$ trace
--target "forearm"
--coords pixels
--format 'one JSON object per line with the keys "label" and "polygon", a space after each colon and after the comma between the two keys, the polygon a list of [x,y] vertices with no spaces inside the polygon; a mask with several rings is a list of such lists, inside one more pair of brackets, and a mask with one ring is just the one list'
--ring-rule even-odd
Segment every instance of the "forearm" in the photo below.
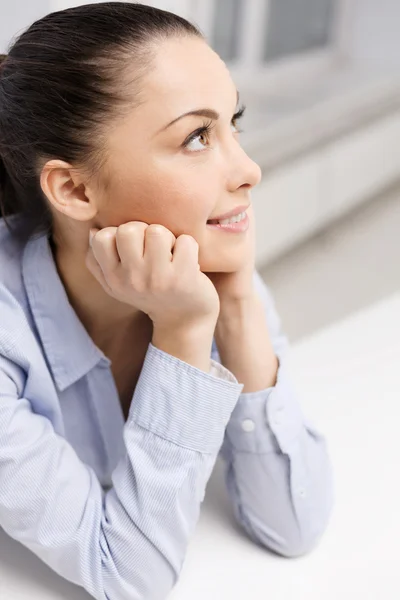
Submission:
{"label": "forearm", "polygon": [[275,385],[278,367],[278,361],[273,349],[266,319],[265,311],[262,301],[255,292],[251,297],[239,300],[221,301],[220,313],[215,331],[215,340],[222,364],[234,374],[238,381],[244,384],[242,393],[258,391]]}
{"label": "forearm", "polygon": [[167,329],[154,325],[152,340],[152,344],[157,348],[207,373],[210,371],[210,357],[215,319],[211,317],[193,324],[191,327],[185,327],[182,329]]}
{"label": "forearm", "polygon": [[[123,433],[126,450],[112,473],[112,487],[105,495],[93,469],[81,461],[72,446],[56,430],[46,416],[32,412],[31,402],[21,395],[25,381],[16,362],[19,350],[13,348],[5,359],[0,343],[0,475],[0,527],[29,548],[50,567],[66,579],[82,586],[96,599],[165,598],[178,578],[188,543],[196,525],[204,492],[223,438],[225,428],[242,388],[238,383],[207,374],[149,344]],[[108,391],[99,379],[93,392],[100,396]]]}
{"label": "forearm", "polygon": [[[271,297],[261,277],[255,271],[254,290],[262,302],[253,299],[230,305],[222,304],[217,330],[214,334],[222,363],[232,371],[240,382],[245,384],[243,391],[258,393],[240,396],[226,429],[222,454],[227,466],[226,482],[237,520],[253,539],[284,556],[299,556],[313,548],[327,525],[333,502],[333,484],[332,469],[324,437],[304,416],[286,369],[279,365],[280,373],[277,379],[278,363],[275,352],[283,362],[288,345]],[[253,427],[242,427],[246,421]],[[273,390],[263,391],[272,386]]]}

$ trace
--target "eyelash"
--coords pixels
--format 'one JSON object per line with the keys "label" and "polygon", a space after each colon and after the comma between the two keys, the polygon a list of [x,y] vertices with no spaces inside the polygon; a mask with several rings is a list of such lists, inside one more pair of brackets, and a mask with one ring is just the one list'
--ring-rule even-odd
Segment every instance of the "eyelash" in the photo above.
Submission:
{"label": "eyelash", "polygon": [[[215,127],[216,123],[211,120],[206,123],[200,128],[195,131],[184,141],[183,146],[186,147],[195,139],[204,133],[209,140],[211,131]],[[244,105],[233,115],[231,122],[233,124],[236,126],[236,122],[242,118],[246,108]],[[238,134],[243,131],[242,129],[237,129]]]}

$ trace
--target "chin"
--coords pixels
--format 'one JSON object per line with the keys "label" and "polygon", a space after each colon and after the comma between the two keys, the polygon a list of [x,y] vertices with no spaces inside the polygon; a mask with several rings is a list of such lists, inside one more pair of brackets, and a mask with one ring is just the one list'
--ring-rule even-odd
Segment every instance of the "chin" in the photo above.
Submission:
{"label": "chin", "polygon": [[232,257],[224,259],[220,258],[215,258],[208,260],[199,260],[200,270],[205,273],[228,273],[235,272],[239,270],[243,267],[244,262],[242,258],[238,258]]}

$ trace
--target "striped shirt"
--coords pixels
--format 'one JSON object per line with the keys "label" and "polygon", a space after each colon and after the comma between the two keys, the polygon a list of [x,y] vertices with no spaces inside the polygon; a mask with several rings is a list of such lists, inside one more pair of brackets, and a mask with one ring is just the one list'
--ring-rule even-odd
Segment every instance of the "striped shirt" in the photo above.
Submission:
{"label": "striped shirt", "polygon": [[163,600],[176,583],[184,562],[187,546],[196,526],[207,483],[218,455],[226,465],[225,480],[236,519],[251,539],[285,557],[298,556],[314,548],[326,528],[333,504],[333,473],[325,438],[303,414],[285,368],[287,344],[269,292],[258,272],[254,271],[254,283],[263,303],[274,348],[280,362],[276,386],[255,392],[243,393],[243,385],[222,365],[213,339],[209,374],[157,348],[150,343],[125,422],[109,360],[93,342],[69,302],[54,261],[46,234],[32,239],[25,245],[17,244],[0,219],[0,528],[33,552],[63,578],[83,587],[97,600]]}

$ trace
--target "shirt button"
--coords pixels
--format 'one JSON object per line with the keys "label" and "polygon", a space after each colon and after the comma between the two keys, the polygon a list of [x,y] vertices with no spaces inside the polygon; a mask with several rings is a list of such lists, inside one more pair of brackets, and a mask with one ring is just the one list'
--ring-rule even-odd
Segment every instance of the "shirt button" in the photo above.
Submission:
{"label": "shirt button", "polygon": [[301,487],[298,489],[298,493],[301,498],[305,498],[306,494],[305,488]]}
{"label": "shirt button", "polygon": [[255,427],[255,424],[253,420],[249,419],[246,419],[242,421],[242,429],[247,432],[251,432],[254,431]]}
{"label": "shirt button", "polygon": [[280,407],[276,412],[273,418],[273,421],[275,425],[280,425],[282,422],[283,415],[284,409],[283,407]]}

